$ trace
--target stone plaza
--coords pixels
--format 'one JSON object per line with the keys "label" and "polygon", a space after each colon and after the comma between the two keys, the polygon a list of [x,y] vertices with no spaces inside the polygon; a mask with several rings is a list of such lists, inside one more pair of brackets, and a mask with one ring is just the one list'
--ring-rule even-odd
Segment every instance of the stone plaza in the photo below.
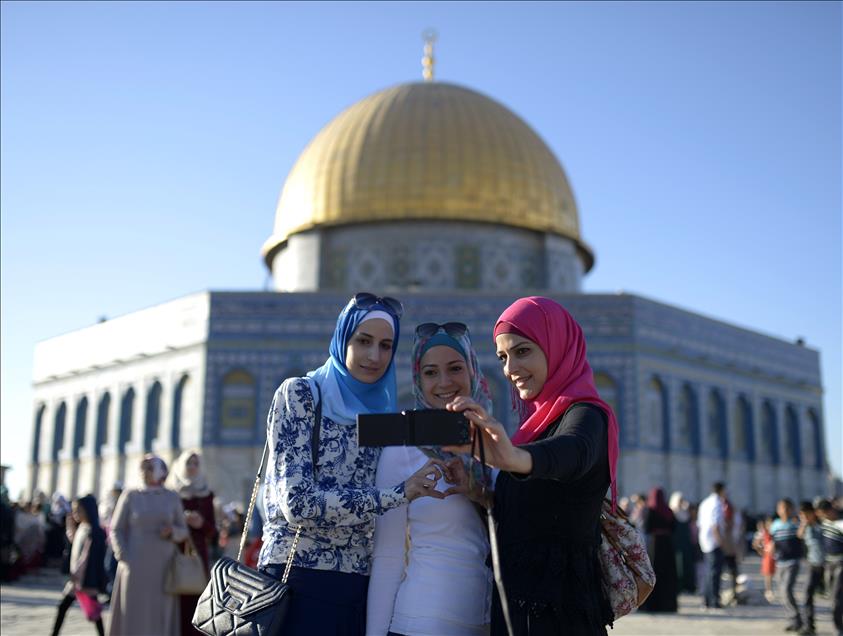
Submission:
{"label": "stone plaza", "polygon": [[[608,633],[612,636],[754,636],[782,633],[786,622],[786,612],[780,604],[767,604],[758,592],[764,588],[759,572],[759,559],[753,556],[744,561],[741,568],[750,581],[752,604],[711,611],[701,609],[700,596],[680,595],[680,611],[676,614],[657,615],[638,613],[620,619]],[[4,584],[0,589],[0,633],[4,636],[27,636],[50,633],[64,580],[57,571],[44,569],[38,575],[30,575],[13,584]],[[87,623],[78,607],[73,607],[67,614],[61,634],[65,636],[85,636],[95,633],[94,625]],[[821,596],[816,599],[817,611],[817,635],[832,636],[834,632],[831,622],[830,601]],[[797,588],[800,601],[806,580],[804,566]],[[104,620],[107,626],[108,613],[106,609]]]}

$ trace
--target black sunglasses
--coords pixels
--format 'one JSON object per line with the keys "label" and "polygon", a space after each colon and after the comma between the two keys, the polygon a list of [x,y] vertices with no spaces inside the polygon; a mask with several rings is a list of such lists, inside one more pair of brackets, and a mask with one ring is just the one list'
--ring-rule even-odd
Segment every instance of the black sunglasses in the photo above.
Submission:
{"label": "black sunglasses", "polygon": [[374,294],[367,292],[359,292],[352,299],[356,308],[366,310],[378,304],[384,307],[398,319],[402,317],[404,309],[402,303],[397,299],[390,297],[380,297]]}
{"label": "black sunglasses", "polygon": [[468,328],[464,323],[458,322],[449,322],[442,324],[430,322],[417,325],[415,332],[418,338],[423,338],[430,337],[436,334],[441,330],[451,337],[460,337],[464,335],[468,332]]}

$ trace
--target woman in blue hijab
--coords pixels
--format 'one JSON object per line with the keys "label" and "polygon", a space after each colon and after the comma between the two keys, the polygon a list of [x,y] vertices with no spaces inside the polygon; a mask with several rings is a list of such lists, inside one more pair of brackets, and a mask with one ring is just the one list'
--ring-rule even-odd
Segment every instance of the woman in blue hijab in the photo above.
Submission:
{"label": "woman in blue hijab", "polygon": [[[293,591],[284,626],[284,636],[323,634],[361,636],[365,633],[366,603],[375,518],[384,512],[422,496],[445,498],[435,487],[445,464],[433,458],[404,482],[385,488],[375,488],[375,472],[381,449],[357,446],[356,416],[361,413],[380,413],[397,411],[394,359],[400,331],[401,304],[397,300],[360,292],[349,301],[339,315],[326,362],[303,378],[289,378],[277,389],[268,416],[269,458],[264,486],[265,522],[258,568],[280,580],[297,535],[298,540],[288,581]],[[321,417],[316,467],[311,454],[316,406],[321,394]]]}

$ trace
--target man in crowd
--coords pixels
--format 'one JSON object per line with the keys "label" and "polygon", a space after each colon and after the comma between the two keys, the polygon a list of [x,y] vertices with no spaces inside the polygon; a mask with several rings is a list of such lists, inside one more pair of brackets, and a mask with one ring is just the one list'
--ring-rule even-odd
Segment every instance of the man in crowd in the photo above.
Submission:
{"label": "man in crowd", "polygon": [[723,569],[724,557],[722,546],[725,529],[724,502],[726,495],[725,485],[719,481],[713,484],[711,494],[700,503],[697,520],[699,545],[705,559],[705,596],[704,600],[706,608],[720,608],[720,581]]}
{"label": "man in crowd", "polygon": [[840,518],[840,512],[827,500],[822,500],[818,507],[818,515],[821,520],[821,526],[823,538],[823,544],[825,555],[825,564],[831,576],[832,604],[832,617],[837,636],[843,636],[843,522]]}
{"label": "man in crowd", "polygon": [[810,572],[806,588],[802,619],[803,625],[800,634],[811,636],[815,635],[814,604],[814,596],[822,584],[824,572],[824,553],[822,533],[821,527],[813,505],[810,501],[802,501],[799,511],[800,525],[796,535],[804,542]]}

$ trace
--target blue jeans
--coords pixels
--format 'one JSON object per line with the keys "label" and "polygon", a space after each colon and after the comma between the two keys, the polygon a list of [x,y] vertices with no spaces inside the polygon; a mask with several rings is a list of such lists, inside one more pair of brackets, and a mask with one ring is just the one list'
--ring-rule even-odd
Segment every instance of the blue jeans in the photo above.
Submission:
{"label": "blue jeans", "polygon": [[704,559],[706,568],[705,581],[705,607],[720,607],[720,585],[724,562],[724,555],[722,549],[718,547],[711,552],[704,553]]}

